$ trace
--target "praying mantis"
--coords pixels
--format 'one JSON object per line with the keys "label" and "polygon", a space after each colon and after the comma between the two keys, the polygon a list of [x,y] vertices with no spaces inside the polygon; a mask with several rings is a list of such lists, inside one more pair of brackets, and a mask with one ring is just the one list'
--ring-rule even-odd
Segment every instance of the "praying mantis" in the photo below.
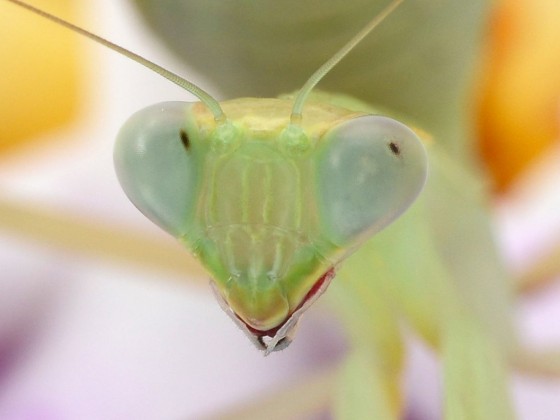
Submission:
{"label": "praying mantis", "polygon": [[[372,402],[378,418],[397,418],[400,408],[398,378],[402,365],[402,344],[395,314],[400,313],[430,342],[440,349],[444,360],[447,388],[445,408],[446,418],[514,418],[507,396],[505,372],[507,363],[520,355],[510,320],[510,295],[507,285],[507,276],[500,264],[494,249],[484,208],[484,194],[475,174],[452,161],[446,151],[439,149],[436,137],[428,146],[431,172],[426,188],[417,203],[399,220],[362,246],[341,269],[331,287],[334,304],[347,324],[356,345],[344,366],[342,377],[376,391]],[[119,176],[127,192],[138,207],[174,234],[183,235],[183,227],[175,218],[177,208],[172,200],[165,203],[164,208],[171,211],[171,218],[157,209],[158,204],[146,204],[146,198],[135,183],[138,176],[133,170],[141,163],[166,166],[154,161],[126,161],[137,144],[127,144],[128,133],[138,127],[126,124],[116,154]],[[369,106],[346,97],[317,95],[317,101],[333,106],[337,103],[354,118],[373,112]],[[220,113],[211,114],[204,108],[170,104],[168,115],[192,113],[202,120],[202,131],[212,132],[216,127],[212,119],[220,121]],[[362,232],[372,233],[372,223],[370,219],[357,228],[359,239],[342,228],[329,240],[342,247],[355,248],[363,239]],[[180,127],[172,126],[175,142],[168,151],[170,158],[199,145],[187,129],[183,136]],[[423,182],[422,159],[418,159],[420,170],[408,177],[417,181],[406,194],[406,203],[393,206],[390,214],[400,213],[418,192]],[[290,328],[265,343],[260,335],[255,344],[273,349],[289,343],[292,332]],[[280,104],[274,102],[275,109],[267,116],[275,120],[277,112],[283,116],[277,124],[282,127],[288,122],[290,98]],[[236,105],[244,113],[255,113],[264,101],[256,103],[223,105],[227,115],[237,115]],[[485,262],[469,268],[456,264],[455,259],[462,258],[467,243],[477,243],[476,255],[469,248],[469,259]],[[217,149],[231,148],[231,127],[227,126],[217,137]],[[307,149],[307,141],[296,128],[293,142],[295,149]],[[206,244],[190,243],[186,243],[196,252],[210,253]],[[395,153],[390,142],[384,144],[387,157]],[[397,129],[405,131],[404,139],[413,135],[396,123]],[[320,178],[335,183],[344,173],[332,178]],[[297,290],[306,297],[308,290],[300,286]],[[315,118],[303,111],[303,121]],[[423,155],[414,145],[412,154]],[[292,142],[292,133],[288,132],[287,143]],[[333,215],[325,215],[324,220],[335,219]],[[154,191],[166,197],[168,191]],[[454,232],[446,229],[451,225],[456,226]],[[433,220],[433,214],[437,214],[440,220]],[[141,146],[152,147],[149,141]],[[155,112],[163,112],[161,105]],[[449,198],[442,203],[441,196]],[[342,399],[346,390],[341,390]]]}

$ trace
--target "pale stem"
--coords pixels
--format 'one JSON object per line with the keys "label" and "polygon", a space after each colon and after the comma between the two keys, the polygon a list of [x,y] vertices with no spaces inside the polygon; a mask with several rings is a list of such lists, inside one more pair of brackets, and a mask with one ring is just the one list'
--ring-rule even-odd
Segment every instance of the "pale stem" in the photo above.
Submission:
{"label": "pale stem", "polygon": [[529,293],[532,291],[545,286],[554,280],[560,278],[560,239],[549,251],[538,259],[526,272],[521,275],[516,284],[516,289],[520,294]]}
{"label": "pale stem", "polygon": [[38,207],[11,203],[0,200],[0,231],[26,238],[44,245],[120,263],[127,263],[139,267],[158,270],[172,274],[179,274],[187,281],[193,281],[197,284],[207,286],[207,276],[200,266],[189,253],[179,243],[175,244],[172,240],[168,241],[116,225],[112,225],[66,214],[46,211]]}
{"label": "pale stem", "polygon": [[339,372],[339,366],[335,365],[327,368],[298,382],[288,384],[279,389],[268,394],[255,398],[249,403],[240,407],[226,410],[221,414],[203,418],[205,420],[226,420],[267,419],[285,419],[309,418],[323,409],[327,408],[334,391]]}

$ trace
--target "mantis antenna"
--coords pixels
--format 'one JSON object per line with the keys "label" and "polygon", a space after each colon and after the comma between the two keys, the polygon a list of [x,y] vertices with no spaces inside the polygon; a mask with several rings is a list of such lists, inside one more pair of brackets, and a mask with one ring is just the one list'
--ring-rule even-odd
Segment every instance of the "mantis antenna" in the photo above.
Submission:
{"label": "mantis antenna", "polygon": [[226,121],[226,117],[218,101],[205,91],[191,82],[168,70],[153,62],[148,60],[141,56],[88,31],[77,26],[58,17],[19,0],[6,0],[12,3],[28,10],[51,21],[69,29],[111,49],[148,68],[191,93],[200,99],[209,109],[218,123],[222,123]]}
{"label": "mantis antenna", "polygon": [[384,9],[377,15],[359,32],[335,54],[317,70],[312,75],[307,81],[298,93],[295,99],[290,119],[292,124],[299,124],[302,118],[302,110],[305,102],[310,92],[325,75],[337,64],[358,44],[375,28],[387,18],[404,0],[394,0]]}

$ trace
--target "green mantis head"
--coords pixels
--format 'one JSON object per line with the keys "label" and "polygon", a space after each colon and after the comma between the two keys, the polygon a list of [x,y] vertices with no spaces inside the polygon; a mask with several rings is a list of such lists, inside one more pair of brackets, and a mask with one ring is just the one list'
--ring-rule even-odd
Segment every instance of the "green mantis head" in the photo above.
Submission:
{"label": "green mantis head", "polygon": [[286,347],[291,341],[300,316],[327,287],[334,275],[337,265],[362,243],[396,218],[412,203],[424,184],[427,171],[426,155],[419,139],[409,128],[391,118],[354,112],[324,103],[304,104],[311,90],[326,73],[404,0],[394,0],[360,32],[310,77],[294,100],[248,98],[219,103],[199,87],[154,63],[107,40],[19,0],[8,1],[83,35],[149,68],[197,96],[203,103],[172,102],[155,105],[134,114],[120,131],[115,148],[115,164],[119,180],[128,197],[146,216],[183,242],[212,275],[214,289],[222,306],[258,347],[267,353]]}
{"label": "green mantis head", "polygon": [[177,102],[154,105],[133,115],[120,131],[115,148],[115,163],[120,182],[130,199],[144,214],[187,245],[211,274],[215,292],[224,309],[258,346],[267,352],[284,347],[290,342],[300,316],[327,287],[339,263],[362,243],[397,217],[412,203],[424,184],[427,165],[424,149],[418,137],[406,126],[390,118],[353,112],[330,105],[309,102],[302,125],[294,128],[289,121],[290,100],[278,99],[255,99],[247,98],[221,103],[229,122],[219,124],[203,105]]}

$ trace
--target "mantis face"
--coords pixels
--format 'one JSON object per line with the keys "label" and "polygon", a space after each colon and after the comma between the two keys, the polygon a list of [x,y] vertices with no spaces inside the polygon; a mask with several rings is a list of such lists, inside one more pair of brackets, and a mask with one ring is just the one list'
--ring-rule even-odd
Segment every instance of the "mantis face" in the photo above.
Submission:
{"label": "mantis face", "polygon": [[425,151],[418,137],[403,124],[386,117],[362,114],[331,106],[309,103],[301,126],[294,127],[288,122],[292,101],[277,99],[239,99],[221,104],[229,120],[219,125],[205,106],[197,103],[168,102],[152,106],[133,115],[120,131],[115,148],[115,162],[118,177],[127,195],[140,211],[186,245],[211,274],[216,294],[223,307],[259,348],[268,352],[285,347],[291,342],[299,317],[327,287],[339,263],[364,241],[400,215],[414,200],[425,182],[427,167]]}
{"label": "mantis face", "polygon": [[416,135],[404,125],[390,118],[353,112],[327,104],[308,104],[303,115],[304,105],[313,87],[370,32],[404,1],[393,0],[359,32],[310,77],[293,101],[274,99],[239,99],[220,104],[201,88],[143,57],[73,24],[19,0],[7,1],[97,42],[143,65],[197,96],[202,103],[169,102],[152,106],[133,115],[120,131],[115,148],[115,162],[118,178],[131,201],[149,218],[184,243],[211,274],[215,291],[223,308],[265,354],[285,347],[291,342],[299,317],[326,288],[334,275],[336,266],[365,240],[400,215],[417,196],[425,182],[427,167],[424,149]]}

